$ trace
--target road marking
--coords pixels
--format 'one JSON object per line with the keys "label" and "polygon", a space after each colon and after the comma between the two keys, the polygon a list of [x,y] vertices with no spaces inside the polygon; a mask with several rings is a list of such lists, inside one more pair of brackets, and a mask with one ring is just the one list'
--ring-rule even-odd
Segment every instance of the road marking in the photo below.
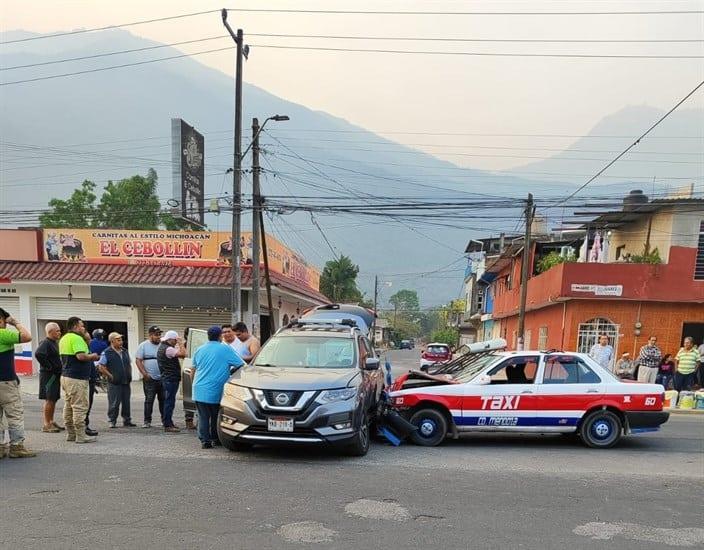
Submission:
{"label": "road marking", "polygon": [[283,538],[289,542],[300,543],[320,543],[329,542],[337,535],[336,531],[327,528],[321,523],[310,521],[303,521],[282,525],[277,532]]}
{"label": "road marking", "polygon": [[397,503],[393,501],[381,501],[369,499],[360,499],[345,505],[345,512],[349,515],[353,515],[361,518],[386,520],[402,522],[406,521],[411,518],[408,510]]}
{"label": "road marking", "polygon": [[660,528],[631,523],[620,523],[591,522],[577,527],[572,531],[578,535],[589,537],[595,540],[610,540],[616,537],[633,540],[658,543],[670,546],[689,547],[704,545],[704,528]]}

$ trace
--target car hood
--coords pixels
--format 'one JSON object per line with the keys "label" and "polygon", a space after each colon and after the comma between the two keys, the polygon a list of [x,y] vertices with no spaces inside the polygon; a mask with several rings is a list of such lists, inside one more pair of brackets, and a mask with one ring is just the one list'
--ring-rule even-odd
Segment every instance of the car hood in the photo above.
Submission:
{"label": "car hood", "polygon": [[359,374],[359,368],[342,368],[338,369],[322,368],[274,367],[245,366],[234,373],[230,379],[232,383],[250,388],[280,390],[317,390],[348,387]]}

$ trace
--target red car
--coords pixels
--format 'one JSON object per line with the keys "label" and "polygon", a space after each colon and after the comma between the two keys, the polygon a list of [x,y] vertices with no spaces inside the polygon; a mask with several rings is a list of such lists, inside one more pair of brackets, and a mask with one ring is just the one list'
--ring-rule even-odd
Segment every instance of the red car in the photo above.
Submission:
{"label": "red car", "polygon": [[452,358],[452,353],[448,344],[442,343],[429,343],[421,354],[420,367],[421,371],[426,371],[430,365],[441,364],[451,360]]}

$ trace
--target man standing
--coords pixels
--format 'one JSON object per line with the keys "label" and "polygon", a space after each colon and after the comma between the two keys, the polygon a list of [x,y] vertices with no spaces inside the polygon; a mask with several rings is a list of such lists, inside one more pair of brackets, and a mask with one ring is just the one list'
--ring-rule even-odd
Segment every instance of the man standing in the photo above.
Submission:
{"label": "man standing", "polygon": [[658,374],[662,359],[662,352],[656,344],[657,340],[656,336],[651,336],[646,345],[641,348],[638,359],[639,364],[638,377],[638,381],[648,383],[654,384]]}
{"label": "man standing", "polygon": [[173,414],[175,407],[175,402],[181,378],[181,372],[180,359],[186,356],[186,350],[176,331],[168,330],[161,339],[161,343],[157,352],[157,360],[161,375],[164,392],[164,428],[166,432],[172,433],[176,433],[181,430],[173,423]]}
{"label": "man standing", "polygon": [[[1,419],[5,415],[10,437],[9,451],[4,443],[4,428],[0,435],[0,457],[20,458],[35,457],[35,453],[24,446],[25,437],[24,426],[24,413],[19,384],[19,380],[16,374],[14,362],[14,345],[31,342],[31,334],[22,324],[17,321],[4,309],[0,308],[0,425],[5,424]],[[6,327],[13,326],[17,330],[11,330]]]}
{"label": "man standing", "polygon": [[599,343],[594,345],[588,355],[599,363],[599,365],[608,370],[611,370],[611,363],[613,359],[614,353],[613,347],[609,343],[609,339],[607,335],[603,334],[599,336]]}
{"label": "man standing", "polygon": [[61,359],[59,353],[58,342],[61,336],[61,330],[58,324],[50,321],[45,327],[46,338],[40,343],[35,352],[35,357],[40,365],[39,374],[39,399],[45,402],[43,407],[44,423],[42,431],[49,433],[57,433],[65,429],[57,424],[54,420],[56,402],[60,399],[60,381],[62,368]]}
{"label": "man standing", "polygon": [[676,371],[674,377],[674,389],[680,392],[690,390],[695,381],[695,371],[700,358],[698,350],[694,347],[693,338],[687,336],[684,340],[684,346],[680,349],[675,358],[676,366]]}
{"label": "man standing", "polygon": [[89,352],[88,343],[88,337],[82,320],[77,317],[70,317],[67,322],[67,333],[60,338],[59,345],[59,351],[63,367],[61,379],[61,386],[64,391],[64,421],[67,432],[67,441],[74,441],[78,443],[89,443],[97,440],[93,437],[87,436],[85,430],[85,424],[89,403],[89,380],[94,363],[100,358],[97,354]]}
{"label": "man standing", "polygon": [[[91,369],[89,381],[89,403],[88,410],[86,414],[85,425],[85,434],[91,436],[97,436],[98,432],[90,428],[90,422],[89,417],[94,400],[94,396],[97,392],[97,386],[99,382],[99,376],[96,361]],[[94,329],[88,344],[90,352],[100,356],[108,346],[104,329]]]}
{"label": "man standing", "polygon": [[108,417],[110,429],[116,427],[118,414],[121,412],[124,427],[135,427],[131,420],[131,410],[130,405],[132,373],[130,354],[123,348],[123,336],[115,331],[108,335],[109,346],[103,353],[98,362],[98,370],[108,378]]}
{"label": "man standing", "polygon": [[231,324],[224,324],[221,326],[222,336],[222,343],[226,344],[231,347],[235,350],[239,345]]}
{"label": "man standing", "polygon": [[217,433],[217,419],[224,386],[230,375],[230,367],[241,367],[245,363],[231,347],[222,345],[220,341],[222,329],[217,326],[212,326],[207,332],[208,342],[197,349],[193,357],[194,380],[193,385],[193,396],[198,412],[198,435],[204,450],[221,445]]}
{"label": "man standing", "polygon": [[233,330],[236,338],[232,346],[237,353],[245,362],[249,363],[253,357],[261,347],[258,339],[249,333],[248,329],[245,323],[239,322],[234,325]]}
{"label": "man standing", "polygon": [[141,343],[137,349],[136,354],[136,365],[142,376],[143,391],[145,396],[144,411],[144,419],[143,428],[150,428],[152,419],[153,407],[155,399],[157,399],[162,425],[164,420],[164,393],[157,358],[157,354],[162,334],[160,327],[154,325],[148,328],[148,339]]}

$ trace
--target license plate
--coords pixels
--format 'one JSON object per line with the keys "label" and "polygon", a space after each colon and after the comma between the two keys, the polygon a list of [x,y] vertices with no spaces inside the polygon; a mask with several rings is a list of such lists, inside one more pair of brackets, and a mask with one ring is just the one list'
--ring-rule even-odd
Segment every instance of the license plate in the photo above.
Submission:
{"label": "license plate", "polygon": [[267,419],[267,427],[268,431],[287,432],[294,432],[294,423],[293,419],[288,418],[284,417],[273,417]]}

